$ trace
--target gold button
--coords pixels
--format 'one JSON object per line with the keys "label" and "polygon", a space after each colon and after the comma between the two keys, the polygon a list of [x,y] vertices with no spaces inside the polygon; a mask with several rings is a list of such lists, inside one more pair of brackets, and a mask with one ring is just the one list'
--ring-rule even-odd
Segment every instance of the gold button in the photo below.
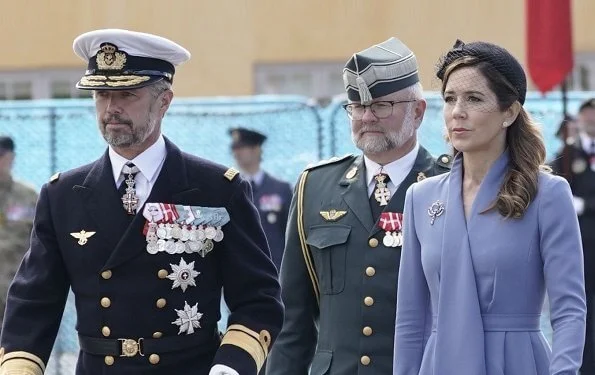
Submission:
{"label": "gold button", "polygon": [[367,267],[365,273],[366,271],[366,275],[372,277],[370,276],[374,276],[376,272],[374,267]]}
{"label": "gold button", "polygon": [[106,280],[111,278],[112,276],[112,272],[111,270],[107,270],[101,273],[102,278]]}
{"label": "gold button", "polygon": [[372,328],[368,326],[364,327],[362,331],[365,336],[371,336],[373,332]]}
{"label": "gold button", "polygon": [[103,336],[108,337],[110,336],[111,332],[110,328],[106,326],[104,326],[101,331],[103,335]]}
{"label": "gold button", "polygon": [[374,303],[374,299],[371,297],[365,297],[364,300],[364,304],[367,306],[372,306]]}
{"label": "gold button", "polygon": [[370,364],[371,360],[370,357],[366,356],[362,356],[360,360],[361,364],[366,366]]}
{"label": "gold button", "polygon": [[152,337],[156,339],[161,338],[163,335],[163,333],[158,331],[158,332],[153,333]]}
{"label": "gold button", "polygon": [[377,247],[379,242],[378,241],[376,238],[373,238],[369,239],[369,246],[373,248]]}
{"label": "gold button", "polygon": [[149,357],[149,362],[154,365],[158,364],[160,360],[160,359],[159,355],[155,354],[151,354]]}
{"label": "gold button", "polygon": [[109,366],[113,365],[114,363],[114,357],[112,356],[105,356],[104,359],[105,364]]}
{"label": "gold button", "polygon": [[157,274],[160,279],[165,279],[168,275],[169,274],[167,270],[163,269],[162,269],[158,271],[158,274]]}
{"label": "gold button", "polygon": [[111,306],[111,300],[109,298],[105,297],[103,297],[100,302],[102,307],[107,308]]}
{"label": "gold button", "polygon": [[156,301],[156,306],[159,308],[164,308],[166,305],[166,299],[162,298],[161,298]]}

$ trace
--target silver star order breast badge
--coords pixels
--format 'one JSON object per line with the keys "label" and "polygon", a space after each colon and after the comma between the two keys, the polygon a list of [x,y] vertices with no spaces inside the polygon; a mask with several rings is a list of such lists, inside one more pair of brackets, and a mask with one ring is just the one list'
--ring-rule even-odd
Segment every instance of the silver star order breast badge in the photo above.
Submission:
{"label": "silver star order breast badge", "polygon": [[185,305],[183,310],[174,309],[178,315],[178,319],[171,323],[180,327],[178,334],[179,335],[185,332],[187,336],[188,335],[193,334],[196,328],[201,328],[199,319],[204,315],[198,311],[198,302],[191,308],[185,300]]}
{"label": "silver star order breast badge", "polygon": [[172,289],[180,287],[184,293],[189,286],[196,286],[195,278],[201,273],[194,270],[194,261],[187,264],[183,258],[181,258],[179,265],[171,264],[172,272],[166,277],[173,281]]}

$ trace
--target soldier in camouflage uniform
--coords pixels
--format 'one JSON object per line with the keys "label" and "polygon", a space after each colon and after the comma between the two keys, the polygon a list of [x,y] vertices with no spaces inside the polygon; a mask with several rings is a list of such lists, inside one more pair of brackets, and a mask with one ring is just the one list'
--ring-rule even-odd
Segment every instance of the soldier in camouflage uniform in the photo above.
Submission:
{"label": "soldier in camouflage uniform", "polygon": [[23,257],[29,246],[29,238],[32,227],[34,212],[38,194],[34,188],[13,178],[11,172],[15,154],[15,146],[13,140],[7,136],[0,136],[0,328],[3,320],[7,292],[10,284]]}

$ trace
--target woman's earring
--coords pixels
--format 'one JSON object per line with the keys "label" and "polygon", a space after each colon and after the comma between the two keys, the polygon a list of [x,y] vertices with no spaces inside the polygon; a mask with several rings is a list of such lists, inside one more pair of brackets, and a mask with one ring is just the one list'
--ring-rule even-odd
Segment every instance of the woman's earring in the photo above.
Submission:
{"label": "woman's earring", "polygon": [[506,121],[504,121],[502,125],[504,126],[502,127],[507,127],[508,126],[508,122]]}

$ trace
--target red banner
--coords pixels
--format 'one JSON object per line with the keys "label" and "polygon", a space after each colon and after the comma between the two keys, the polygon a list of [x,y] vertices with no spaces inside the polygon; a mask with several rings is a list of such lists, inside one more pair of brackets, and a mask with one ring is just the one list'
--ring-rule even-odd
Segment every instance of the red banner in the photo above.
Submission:
{"label": "red banner", "polygon": [[529,74],[532,80],[542,93],[546,93],[563,81],[573,68],[572,29],[570,0],[526,0],[527,50],[527,57]]}

